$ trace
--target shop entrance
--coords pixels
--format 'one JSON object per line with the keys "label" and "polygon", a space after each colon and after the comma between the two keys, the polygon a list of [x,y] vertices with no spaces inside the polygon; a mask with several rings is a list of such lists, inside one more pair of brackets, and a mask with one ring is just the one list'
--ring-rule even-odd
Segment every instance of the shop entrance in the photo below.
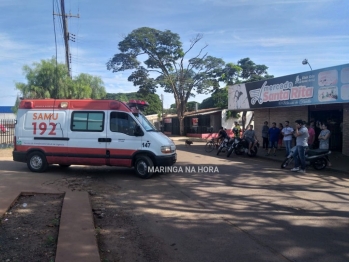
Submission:
{"label": "shop entrance", "polygon": [[[342,151],[342,126],[341,124],[343,120],[343,111],[341,107],[337,109],[332,107],[331,109],[329,105],[327,111],[320,107],[309,107],[309,122],[313,120],[316,126],[317,121],[321,123],[327,123],[329,129],[331,133],[330,142],[330,149],[337,151]],[[318,148],[318,140],[317,138],[321,130],[319,128],[315,128],[316,138],[315,142],[316,142],[315,148]]]}

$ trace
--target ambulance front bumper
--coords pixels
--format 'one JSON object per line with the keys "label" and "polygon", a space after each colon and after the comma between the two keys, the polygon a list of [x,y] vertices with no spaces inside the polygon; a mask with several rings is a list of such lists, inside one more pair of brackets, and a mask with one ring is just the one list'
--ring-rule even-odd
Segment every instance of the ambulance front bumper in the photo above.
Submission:
{"label": "ambulance front bumper", "polygon": [[177,154],[176,153],[171,155],[165,156],[155,156],[155,166],[171,166],[176,163],[177,158]]}

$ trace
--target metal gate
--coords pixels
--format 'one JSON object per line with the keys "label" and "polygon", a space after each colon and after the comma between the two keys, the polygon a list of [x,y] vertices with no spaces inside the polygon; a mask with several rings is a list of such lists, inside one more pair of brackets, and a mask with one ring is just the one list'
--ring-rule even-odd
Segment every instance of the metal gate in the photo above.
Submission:
{"label": "metal gate", "polygon": [[11,119],[0,119],[0,148],[14,147],[13,146],[14,141],[15,125],[15,120]]}

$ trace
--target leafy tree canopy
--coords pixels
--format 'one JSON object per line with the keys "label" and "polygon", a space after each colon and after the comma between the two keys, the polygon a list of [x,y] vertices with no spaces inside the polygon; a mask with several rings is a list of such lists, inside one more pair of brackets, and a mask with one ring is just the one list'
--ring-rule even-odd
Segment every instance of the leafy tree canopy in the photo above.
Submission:
{"label": "leafy tree canopy", "polygon": [[[133,31],[122,40],[118,45],[120,53],[115,54],[107,63],[107,69],[116,72],[128,70],[134,70],[130,75],[129,80],[139,87],[140,91],[154,93],[156,88],[160,87],[164,88],[164,91],[173,94],[175,99],[177,112],[180,122],[180,133],[184,134],[184,123],[183,121],[188,99],[196,94],[205,94],[213,91],[219,88],[219,81],[223,81],[221,78],[225,63],[222,59],[213,57],[204,52],[206,45],[194,56],[190,58],[186,58],[197,43],[202,39],[202,35],[198,35],[192,40],[188,50],[183,51],[179,35],[168,30],[162,31],[146,27],[142,27]],[[139,61],[140,58],[145,58],[144,62]]]}
{"label": "leafy tree canopy", "polygon": [[41,62],[35,63],[31,66],[26,65],[23,67],[23,71],[27,80],[27,83],[15,83],[16,87],[24,98],[68,98],[66,99],[74,98],[78,99],[81,98],[88,98],[99,99],[105,97],[106,93],[103,83],[100,77],[97,77],[86,74],[81,74],[71,79],[65,65],[60,63],[56,64],[55,58],[47,60],[41,60]]}
{"label": "leafy tree canopy", "polygon": [[253,62],[250,58],[244,58],[238,61],[238,65],[242,70],[240,77],[243,80],[240,82],[252,82],[275,77],[273,75],[269,75],[267,72],[268,67],[264,65],[258,65]]}

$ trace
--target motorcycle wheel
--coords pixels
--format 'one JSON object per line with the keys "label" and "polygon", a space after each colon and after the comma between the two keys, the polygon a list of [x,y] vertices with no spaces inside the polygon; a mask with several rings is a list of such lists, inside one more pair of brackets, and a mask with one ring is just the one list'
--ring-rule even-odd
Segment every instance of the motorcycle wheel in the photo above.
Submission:
{"label": "motorcycle wheel", "polygon": [[291,158],[287,158],[282,162],[281,167],[283,169],[287,167],[293,160],[293,157],[289,157]]}
{"label": "motorcycle wheel", "polygon": [[227,151],[227,157],[231,157],[230,156],[234,150],[234,148],[232,145]]}
{"label": "motorcycle wheel", "polygon": [[218,156],[220,152],[221,152],[223,148],[223,146],[220,146],[218,149],[217,154]]}
{"label": "motorcycle wheel", "polygon": [[243,154],[243,150],[244,150],[242,145],[237,145],[236,149],[235,150],[235,154],[238,155],[242,155]]}
{"label": "motorcycle wheel", "polygon": [[327,164],[327,163],[326,159],[322,158],[318,158],[320,159],[317,159],[312,163],[313,167],[317,170],[321,170],[325,168],[326,168]]}

